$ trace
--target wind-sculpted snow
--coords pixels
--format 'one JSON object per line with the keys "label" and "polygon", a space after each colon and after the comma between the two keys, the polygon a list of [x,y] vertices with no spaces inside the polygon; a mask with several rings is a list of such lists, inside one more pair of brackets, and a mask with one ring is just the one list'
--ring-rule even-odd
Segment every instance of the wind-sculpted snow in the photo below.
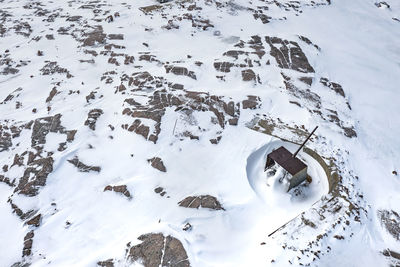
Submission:
{"label": "wind-sculpted snow", "polygon": [[[0,0],[0,219],[0,266],[137,266],[287,266],[372,265],[397,264],[398,258],[400,201],[395,193],[399,190],[399,155],[397,113],[398,47],[399,5],[395,1],[375,2],[356,0],[350,2],[341,0],[256,1],[179,0],[162,3],[153,0],[125,1],[83,0],[55,1]],[[298,156],[308,165],[309,177],[304,183],[288,192],[279,177],[280,169],[263,172],[266,154],[282,144],[294,152],[317,124],[318,130]]]}

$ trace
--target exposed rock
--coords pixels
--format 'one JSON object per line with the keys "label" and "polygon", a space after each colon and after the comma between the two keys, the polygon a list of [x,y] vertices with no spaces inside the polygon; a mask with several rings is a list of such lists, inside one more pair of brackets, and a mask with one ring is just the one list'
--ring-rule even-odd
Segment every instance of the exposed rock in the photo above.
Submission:
{"label": "exposed rock", "polygon": [[48,175],[53,171],[53,165],[54,161],[52,157],[50,157],[35,159],[36,155],[31,156],[34,153],[30,154],[30,158],[28,161],[28,166],[25,170],[22,178],[20,178],[19,183],[15,191],[16,192],[29,196],[34,196],[38,194],[39,188],[45,186]]}
{"label": "exposed rock", "polygon": [[132,262],[140,262],[146,267],[157,267],[161,266],[166,267],[189,267],[190,265],[186,252],[181,242],[177,239],[171,236],[166,237],[160,233],[151,233],[140,236],[138,239],[143,242],[133,247],[128,247],[128,253],[127,258]]}
{"label": "exposed rock", "polygon": [[391,211],[387,210],[381,210],[379,211],[378,212],[378,216],[381,220],[381,224],[396,240],[400,241],[400,215],[396,212],[392,210]]}
{"label": "exposed rock", "polygon": [[235,66],[234,65],[233,63],[227,62],[214,62],[214,68],[218,71],[227,73],[230,72],[231,67]]}
{"label": "exposed rock", "polygon": [[78,168],[78,171],[83,172],[91,172],[89,171],[100,172],[101,170],[101,168],[97,166],[90,166],[86,165],[79,160],[78,157],[74,157],[73,159],[67,161],[69,162],[74,165],[74,166]]}
{"label": "exposed rock", "polygon": [[163,163],[162,159],[158,157],[154,157],[150,159],[148,159],[149,164],[150,162],[151,164],[151,166],[156,169],[162,172],[166,172],[167,171],[166,168]]}
{"label": "exposed rock", "polygon": [[[10,101],[14,98],[19,96],[21,91],[24,90],[20,87],[16,89],[7,96],[0,104],[5,104]],[[0,63],[1,65],[1,61]]]}
{"label": "exposed rock", "polygon": [[63,133],[64,129],[61,125],[61,114],[58,114],[51,117],[46,117],[37,119],[34,121],[31,139],[32,147],[33,147],[40,144],[45,144],[46,140],[46,136],[49,132],[58,133],[56,132]]}
{"label": "exposed rock", "polygon": [[150,130],[150,129],[148,126],[141,124],[141,120],[139,119],[137,119],[129,126],[126,124],[122,126],[123,129],[127,129],[128,131],[132,132],[132,131],[139,135],[143,136],[147,141],[148,137],[149,134]]}
{"label": "exposed rock", "polygon": [[52,75],[57,73],[58,74],[66,74],[66,77],[69,78],[73,77],[69,72],[67,69],[61,67],[56,63],[58,62],[48,62],[47,60],[47,64],[41,69],[40,70],[42,73],[42,75]]}
{"label": "exposed rock", "polygon": [[87,120],[85,121],[84,125],[88,126],[91,130],[95,130],[96,126],[96,122],[99,117],[103,114],[103,111],[100,109],[93,109],[89,111]]}
{"label": "exposed rock", "polygon": [[104,191],[112,191],[123,194],[124,195],[128,198],[130,199],[132,198],[131,194],[127,188],[127,186],[125,185],[119,185],[115,186],[107,185],[104,189]]}
{"label": "exposed rock", "polygon": [[272,18],[272,17],[266,15],[261,13],[254,13],[253,16],[256,20],[259,19],[260,19],[263,24],[265,24],[269,23]]}
{"label": "exposed rock", "polygon": [[195,80],[196,80],[196,76],[194,72],[193,71],[189,71],[188,69],[184,67],[180,67],[171,65],[166,65],[164,66],[165,68],[167,73],[172,73],[176,75],[185,76],[189,77]]}
{"label": "exposed rock", "polygon": [[272,56],[275,58],[277,63],[280,68],[290,69],[305,73],[314,73],[315,71],[309,63],[307,58],[297,43],[292,41],[283,40],[279,38],[275,37],[270,37],[266,36],[265,39],[268,44],[269,44],[271,49],[270,54]]}
{"label": "exposed rock", "polygon": [[312,85],[313,79],[312,77],[300,77],[299,80],[306,84],[310,86]]}
{"label": "exposed rock", "polygon": [[6,202],[9,202],[14,213],[23,221],[27,219],[32,217],[38,211],[32,210],[30,210],[24,213],[18,206],[13,203],[11,198]]}
{"label": "exposed rock", "polygon": [[56,87],[54,87],[51,91],[49,95],[46,100],[46,103],[51,101],[55,95],[56,95],[58,91],[57,92]]}
{"label": "exposed rock", "polygon": [[320,109],[321,105],[321,97],[317,94],[307,89],[305,90],[301,88],[299,88],[293,84],[290,77],[285,75],[286,74],[281,73],[281,74],[284,79],[284,83],[286,88],[290,94],[300,99],[309,101],[318,109]]}
{"label": "exposed rock", "polygon": [[345,136],[350,138],[357,137],[357,134],[353,127],[342,127],[344,131],[344,134]]}
{"label": "exposed rock", "polygon": [[192,229],[192,225],[190,223],[186,223],[183,228],[182,230],[185,231],[191,231]]}
{"label": "exposed rock", "polygon": [[92,46],[105,44],[106,40],[106,35],[103,31],[103,30],[102,26],[98,25],[94,27],[93,31],[90,32],[85,34],[85,38],[83,41],[83,46]]}
{"label": "exposed rock", "polygon": [[0,175],[0,182],[4,183],[10,186],[10,187],[14,187],[15,185],[14,181],[9,181],[11,180],[7,177],[2,176],[4,175]]}
{"label": "exposed rock", "polygon": [[213,144],[218,144],[222,137],[223,136],[218,136],[218,137],[214,139],[210,139],[210,142]]}
{"label": "exposed rock", "polygon": [[309,45],[311,45],[315,47],[316,49],[321,50],[319,46],[313,43],[312,42],[311,40],[304,36],[298,36],[300,40],[301,40]]}
{"label": "exposed rock", "polygon": [[341,85],[337,83],[331,82],[326,78],[321,78],[320,81],[321,83],[343,97],[345,97],[345,94],[343,89]]}
{"label": "exposed rock", "polygon": [[26,224],[32,226],[39,227],[41,222],[41,214],[39,214],[37,215],[31,219],[26,222]]}
{"label": "exposed rock", "polygon": [[31,252],[33,243],[34,231],[32,230],[25,235],[24,240],[23,253],[22,251],[23,257],[31,255]]}
{"label": "exposed rock", "polygon": [[154,192],[161,195],[162,196],[164,196],[166,194],[166,190],[165,192],[164,188],[160,187],[158,187],[154,189]]}
{"label": "exposed rock", "polygon": [[0,125],[0,152],[7,150],[12,146],[12,136],[10,132],[7,130],[9,130],[8,126],[6,129],[4,126]]}
{"label": "exposed rock", "polygon": [[192,133],[188,131],[184,131],[182,135],[186,137],[188,137],[192,140],[199,140],[199,136],[196,136],[192,134]]}
{"label": "exposed rock", "polygon": [[260,101],[261,101],[259,97],[255,96],[249,95],[247,100],[243,100],[242,103],[243,110],[244,109],[255,109],[259,107],[260,105]]}
{"label": "exposed rock", "polygon": [[400,253],[389,249],[387,249],[383,251],[382,254],[390,259],[392,264],[389,266],[396,266],[396,267],[400,266]]}
{"label": "exposed rock", "polygon": [[109,40],[122,40],[124,39],[124,35],[122,34],[108,34],[108,36],[107,36]]}
{"label": "exposed rock", "polygon": [[386,2],[382,1],[380,2],[376,2],[375,5],[376,7],[381,8],[385,8],[390,9],[390,5]]}
{"label": "exposed rock", "polygon": [[244,51],[238,50],[230,50],[228,51],[224,53],[223,52],[223,56],[227,56],[232,57],[236,59],[240,58],[239,57],[239,55],[244,55],[242,54],[248,55],[248,53]]}
{"label": "exposed rock", "polygon": [[107,259],[109,260],[101,261],[97,262],[98,267],[99,266],[106,267],[114,267],[114,263],[113,259]]}
{"label": "exposed rock", "polygon": [[224,209],[220,203],[215,197],[208,195],[203,195],[199,196],[191,196],[187,197],[181,201],[177,203],[180,205],[178,206],[189,208],[197,208],[195,209],[202,208],[206,208],[214,210],[224,210]]}
{"label": "exposed rock", "polygon": [[[160,61],[156,59],[156,56],[149,54],[145,53],[147,54],[143,54],[139,56],[139,61],[157,62],[158,62]],[[179,75],[178,73],[177,75]]]}
{"label": "exposed rock", "polygon": [[257,77],[253,70],[249,69],[244,69],[246,70],[242,70],[242,80],[245,81],[255,81],[256,83]]}
{"label": "exposed rock", "polygon": [[[149,140],[155,143],[161,130],[161,120],[165,113],[167,107],[176,107],[175,111],[184,110],[198,111],[201,112],[210,111],[215,114],[217,123],[223,128],[229,119],[234,119],[239,117],[240,112],[239,103],[235,104],[233,101],[225,102],[223,97],[207,94],[207,93],[188,91],[172,93],[165,90],[157,90],[150,96],[146,105],[143,105],[137,102],[132,98],[126,99],[125,103],[129,104],[129,108],[125,108],[122,113],[135,118],[133,124],[129,126],[128,124],[122,125],[122,128],[130,131],[134,131]],[[150,133],[150,127],[143,125],[141,120],[136,118],[150,119],[154,121],[155,123],[153,132]],[[192,138],[196,139],[199,137],[191,134]],[[233,125],[236,120],[230,121]]]}

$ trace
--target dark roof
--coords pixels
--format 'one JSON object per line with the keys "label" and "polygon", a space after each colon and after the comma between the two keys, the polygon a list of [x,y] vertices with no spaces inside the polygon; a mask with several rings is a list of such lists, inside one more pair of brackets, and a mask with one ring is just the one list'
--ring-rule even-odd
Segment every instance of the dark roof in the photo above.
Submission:
{"label": "dark roof", "polygon": [[292,175],[294,175],[300,171],[307,167],[307,165],[303,163],[300,159],[296,158],[293,157],[292,153],[282,146],[281,147],[271,152],[268,156],[271,159],[281,166]]}

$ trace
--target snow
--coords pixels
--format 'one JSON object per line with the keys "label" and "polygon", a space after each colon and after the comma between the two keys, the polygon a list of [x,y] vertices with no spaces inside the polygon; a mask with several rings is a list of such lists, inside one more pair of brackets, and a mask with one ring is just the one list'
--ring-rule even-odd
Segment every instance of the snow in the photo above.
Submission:
{"label": "snow", "polygon": [[[312,266],[380,266],[386,262],[380,252],[388,247],[399,252],[400,245],[382,226],[377,214],[380,209],[400,211],[400,179],[391,172],[400,170],[399,114],[400,40],[399,23],[391,18],[399,17],[400,6],[395,0],[387,1],[391,8],[377,8],[372,0],[334,0],[331,5],[302,8],[302,13],[286,12],[275,6],[266,14],[282,19],[263,24],[244,9],[218,9],[201,1],[195,1],[202,8],[201,15],[213,22],[214,27],[205,31],[194,29],[189,21],[183,21],[178,29],[167,30],[160,28],[168,22],[158,13],[148,17],[137,8],[156,3],[149,0],[131,2],[129,9],[119,1],[104,1],[111,15],[118,10],[120,16],[112,23],[92,21],[92,11],[77,8],[78,3],[69,4],[43,1],[47,9],[83,16],[91,25],[102,25],[105,33],[124,33],[124,39],[111,42],[127,47],[119,52],[135,56],[135,63],[143,67],[125,66],[119,57],[120,66],[109,65],[106,58],[83,53],[85,49],[103,51],[102,46],[85,48],[69,35],[57,34],[57,29],[71,25],[59,16],[53,24],[43,22],[42,18],[33,16],[29,22],[33,31],[28,39],[11,31],[0,39],[1,53],[10,48],[12,61],[28,60],[32,61],[15,75],[0,75],[0,101],[17,88],[24,88],[11,102],[0,105],[1,123],[8,119],[20,124],[42,117],[62,113],[61,123],[67,130],[78,129],[74,140],[65,151],[57,151],[59,144],[65,141],[65,134],[48,133],[44,150],[55,152],[53,169],[39,195],[30,198],[20,195],[6,184],[0,183],[0,266],[9,266],[21,260],[24,237],[31,227],[18,218],[7,201],[9,197],[24,211],[36,210],[43,216],[41,226],[36,229],[30,261],[33,266],[95,266],[100,259],[125,259],[126,243],[139,244],[137,237],[144,233],[160,232],[174,236],[182,242],[192,266],[266,266],[274,259],[277,266],[285,266],[299,254],[282,249],[282,243],[291,242],[299,247],[314,240],[317,232],[329,234],[321,246],[330,247],[330,252],[313,262]],[[315,221],[320,220],[314,212],[320,209],[330,195],[326,173],[316,160],[303,151],[298,155],[307,165],[312,181],[298,197],[278,182],[278,174],[268,178],[263,169],[267,153],[282,145],[294,152],[298,146],[252,130],[246,126],[261,113],[292,126],[303,125],[307,130],[319,125],[316,138],[307,144],[327,159],[333,157],[343,174],[346,187],[364,212],[359,224],[352,215],[345,219],[352,220],[347,231],[328,228],[337,219],[334,214],[312,230],[289,226],[275,236],[267,237],[275,230],[294,219],[304,216]],[[120,128],[123,123],[131,124],[134,118],[121,115],[125,98],[133,97],[136,102],[146,105],[153,89],[120,95],[114,93],[122,74],[148,71],[155,76],[162,76],[170,82],[183,84],[186,90],[211,93],[239,103],[249,95],[260,96],[262,106],[255,110],[241,109],[238,126],[225,125],[224,129],[211,121],[214,115],[211,111],[176,112],[176,107],[167,107],[161,121],[161,131],[156,145],[134,133]],[[222,82],[212,63],[231,59],[221,54],[234,48],[238,40],[248,41],[253,35],[272,36],[297,41],[316,71],[310,91],[320,95],[323,108],[337,111],[345,126],[355,125],[357,138],[345,138],[337,125],[312,113],[313,103],[289,94],[283,84],[282,71],[294,79],[304,75],[292,70],[282,70],[273,62],[268,66],[265,58],[252,69],[260,76],[261,84],[241,82],[241,69],[234,67]],[[218,198],[225,210],[192,209],[180,207],[177,203],[186,197],[209,194]],[[30,131],[23,130],[9,151],[0,152],[0,166],[11,165],[15,154],[21,154],[30,148]],[[165,73],[164,65],[137,60],[142,52],[148,52],[160,60],[195,72],[197,79]],[[21,7],[31,1],[4,1],[1,5],[17,19],[25,19],[32,11]],[[40,71],[47,61],[57,61],[58,65],[69,70],[74,77],[67,79],[65,73],[43,76]],[[105,113],[97,120],[95,132],[84,126],[88,111],[100,107]],[[346,96],[342,98],[318,82],[322,76],[342,85]],[[80,172],[68,161],[76,156],[86,165],[101,167],[101,172]],[[132,200],[114,192],[103,192],[106,185],[125,185],[133,196]],[[161,157],[167,169],[166,173],[153,169],[147,160],[154,157]],[[23,176],[25,167],[9,166],[10,170],[3,174],[13,180]],[[118,71],[110,85],[100,80],[101,74],[113,70]],[[170,18],[183,12],[168,3],[163,12]],[[320,51],[300,41],[298,35],[305,36],[321,47]],[[199,136],[199,141],[181,137],[185,130]],[[44,102],[54,86],[59,91],[49,103]],[[229,2],[249,8],[255,6],[246,1]],[[294,137],[290,130],[281,130],[281,138]],[[156,124],[150,119],[141,119],[153,131]],[[153,191],[157,187],[163,187],[167,193],[163,197]],[[86,101],[85,97],[92,91],[97,91],[95,100]],[[95,59],[95,64],[79,63],[80,59]],[[208,140],[222,135],[221,141],[216,145]],[[339,232],[346,238],[342,241],[331,237]],[[192,231],[181,230],[186,223],[192,224]],[[43,35],[52,33],[56,40],[47,40]],[[14,109],[17,101],[23,102],[21,109]],[[37,50],[44,50],[44,57],[36,56]],[[29,40],[36,36],[43,36],[39,42]],[[300,107],[288,101],[300,101]],[[201,66],[194,65],[196,61],[204,62]],[[345,214],[345,206],[337,216]],[[75,29],[83,27],[79,21]]]}
{"label": "snow", "polygon": [[1,229],[0,234],[0,248],[2,252],[1,261],[3,266],[8,266],[19,260],[22,250],[23,245],[22,243],[24,236],[24,228],[19,221],[17,217],[12,214],[12,211],[10,206],[7,202],[11,190],[6,185],[0,184],[0,219],[1,217],[0,226]]}

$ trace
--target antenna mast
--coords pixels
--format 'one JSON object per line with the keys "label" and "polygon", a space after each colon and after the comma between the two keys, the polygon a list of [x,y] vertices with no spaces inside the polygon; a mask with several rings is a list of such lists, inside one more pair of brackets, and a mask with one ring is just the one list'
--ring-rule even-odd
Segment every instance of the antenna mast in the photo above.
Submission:
{"label": "antenna mast", "polygon": [[295,158],[300,150],[302,149],[306,142],[307,142],[317,129],[318,127],[317,125],[311,133],[306,139],[303,143],[293,155],[293,158]]}

